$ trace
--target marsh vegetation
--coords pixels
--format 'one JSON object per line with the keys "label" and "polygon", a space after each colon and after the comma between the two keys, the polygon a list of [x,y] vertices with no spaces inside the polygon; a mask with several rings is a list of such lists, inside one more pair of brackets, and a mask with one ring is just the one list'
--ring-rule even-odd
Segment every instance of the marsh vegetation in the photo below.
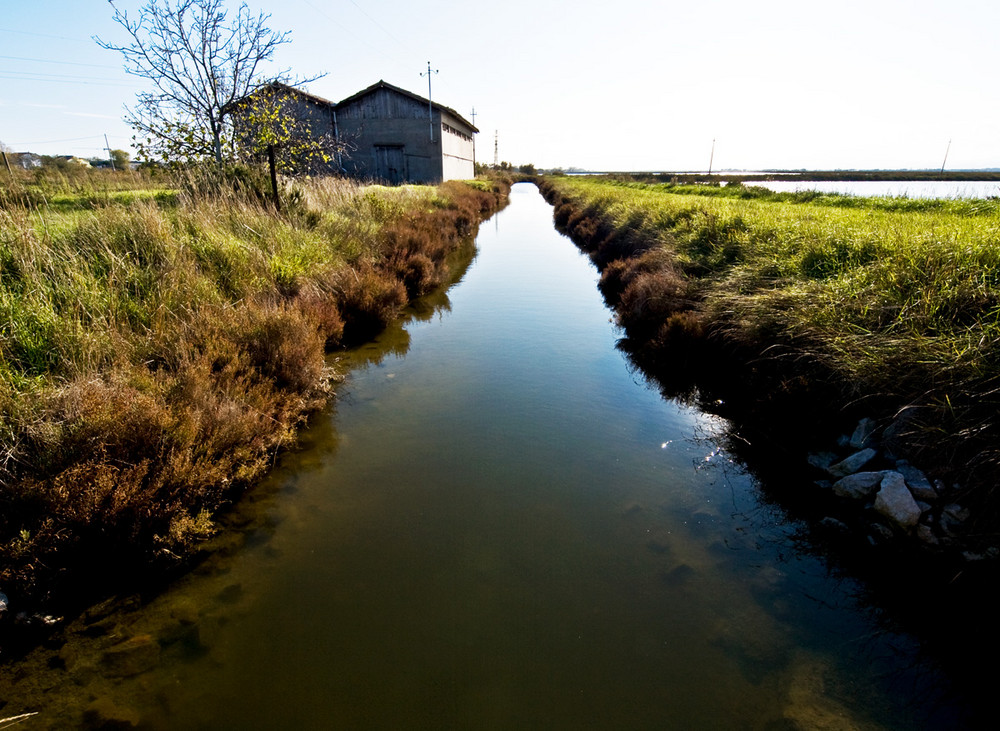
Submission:
{"label": "marsh vegetation", "polygon": [[731,370],[739,363],[754,375],[758,402],[824,403],[828,413],[868,410],[888,419],[904,410],[909,416],[904,449],[950,483],[959,481],[962,500],[978,508],[977,538],[988,545],[995,533],[997,505],[993,474],[997,460],[997,380],[1000,369],[1000,200],[928,200],[854,197],[813,192],[775,193],[761,188],[700,186],[588,177],[547,179],[541,186],[555,209],[555,222],[587,249],[603,271],[602,284],[635,348],[649,360],[706,359]]}
{"label": "marsh vegetation", "polygon": [[225,175],[192,169],[178,178],[111,172],[63,174],[44,171],[3,181],[0,194],[0,587],[22,606],[65,594],[80,578],[80,566],[99,566],[111,582],[117,570],[178,561],[213,530],[212,515],[273,464],[275,451],[290,444],[305,415],[325,401],[333,374],[324,359],[325,351],[376,332],[412,298],[430,290],[447,275],[447,256],[473,233],[481,218],[504,202],[505,182],[447,183],[441,186],[386,188],[324,178],[285,185],[283,214],[270,207],[266,178],[246,168]]}

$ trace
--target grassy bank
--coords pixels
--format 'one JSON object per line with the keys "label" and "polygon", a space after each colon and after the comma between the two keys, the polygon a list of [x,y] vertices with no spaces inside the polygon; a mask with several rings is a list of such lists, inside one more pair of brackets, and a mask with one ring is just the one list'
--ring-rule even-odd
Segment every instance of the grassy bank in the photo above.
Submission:
{"label": "grassy bank", "polygon": [[287,186],[283,214],[274,213],[251,175],[221,180],[202,173],[173,183],[124,173],[89,177],[7,180],[0,184],[0,586],[16,607],[61,597],[81,581],[185,557],[213,529],[212,516],[271,465],[275,451],[293,442],[297,425],[327,398],[332,375],[325,366],[324,351],[371,336],[399,313],[401,307],[447,278],[447,255],[469,240],[481,219],[505,203],[507,184],[501,181],[449,182],[436,188],[363,186],[344,181],[318,180]]}
{"label": "grassy bank", "polygon": [[872,199],[810,193],[779,194],[757,188],[685,186],[597,178],[548,178],[541,187],[555,209],[555,221],[589,251],[602,269],[602,287],[638,352],[652,362],[694,358],[699,352],[750,375],[756,399],[796,404],[826,402],[827,411],[869,412],[888,420],[905,406],[910,417],[900,448],[938,476],[965,484],[963,499],[977,505],[981,538],[992,542],[997,524],[996,447],[1000,433],[997,390],[1000,360],[1000,201]]}

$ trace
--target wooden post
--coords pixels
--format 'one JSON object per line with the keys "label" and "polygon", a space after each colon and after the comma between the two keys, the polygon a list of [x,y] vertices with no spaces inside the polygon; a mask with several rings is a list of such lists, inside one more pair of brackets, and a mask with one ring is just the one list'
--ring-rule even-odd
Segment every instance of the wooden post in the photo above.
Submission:
{"label": "wooden post", "polygon": [[13,178],[13,173],[9,163],[7,155],[5,151],[0,150],[0,155],[2,155],[6,168],[10,176]]}
{"label": "wooden post", "polygon": [[268,146],[268,156],[271,184],[272,184],[273,198],[276,210],[280,213],[281,207],[276,170],[275,146],[272,144]]}

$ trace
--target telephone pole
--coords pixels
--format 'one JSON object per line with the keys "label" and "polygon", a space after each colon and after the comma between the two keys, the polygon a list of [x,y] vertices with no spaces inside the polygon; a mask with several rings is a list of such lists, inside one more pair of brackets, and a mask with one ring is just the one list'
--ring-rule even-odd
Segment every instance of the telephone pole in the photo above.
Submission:
{"label": "telephone pole", "polygon": [[428,92],[429,114],[429,121],[430,141],[434,142],[433,115],[431,96],[431,78],[432,74],[437,74],[439,70],[432,70],[429,60],[427,63],[427,71],[420,74],[422,77],[426,75],[428,80]]}
{"label": "telephone pole", "polygon": [[104,137],[106,145],[106,149],[109,156],[109,160],[111,165],[112,171],[116,171],[113,155],[112,156],[107,136],[105,133]]}
{"label": "telephone pole", "polygon": [[499,131],[495,130],[495,134],[494,157],[494,165],[493,163],[494,168],[498,168],[498,132]]}
{"label": "telephone pole", "polygon": [[[476,145],[475,134],[474,132],[472,137],[473,153],[473,169],[475,175],[476,163]],[[475,122],[476,112],[474,106],[471,111],[472,124],[475,128]]]}
{"label": "telephone pole", "polygon": [[712,146],[711,150],[709,167],[708,168],[708,175],[711,175],[714,158],[715,138],[713,138]]}
{"label": "telephone pole", "polygon": [[950,151],[950,146],[952,141],[953,140],[949,139],[944,158],[941,168],[941,174],[945,173],[944,172],[947,159],[948,155]]}

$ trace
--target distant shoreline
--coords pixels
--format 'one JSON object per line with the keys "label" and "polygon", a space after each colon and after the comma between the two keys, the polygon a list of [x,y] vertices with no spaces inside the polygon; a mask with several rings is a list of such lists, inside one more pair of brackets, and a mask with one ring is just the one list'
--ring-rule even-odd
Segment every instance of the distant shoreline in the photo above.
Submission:
{"label": "distant shoreline", "polygon": [[991,168],[979,170],[952,170],[943,172],[936,170],[835,170],[829,171],[787,170],[733,171],[725,170],[716,172],[674,171],[606,172],[574,170],[566,173],[572,175],[627,175],[641,181],[664,182],[675,180],[680,183],[777,181],[822,181],[845,182],[878,181],[1000,181],[1000,170]]}

